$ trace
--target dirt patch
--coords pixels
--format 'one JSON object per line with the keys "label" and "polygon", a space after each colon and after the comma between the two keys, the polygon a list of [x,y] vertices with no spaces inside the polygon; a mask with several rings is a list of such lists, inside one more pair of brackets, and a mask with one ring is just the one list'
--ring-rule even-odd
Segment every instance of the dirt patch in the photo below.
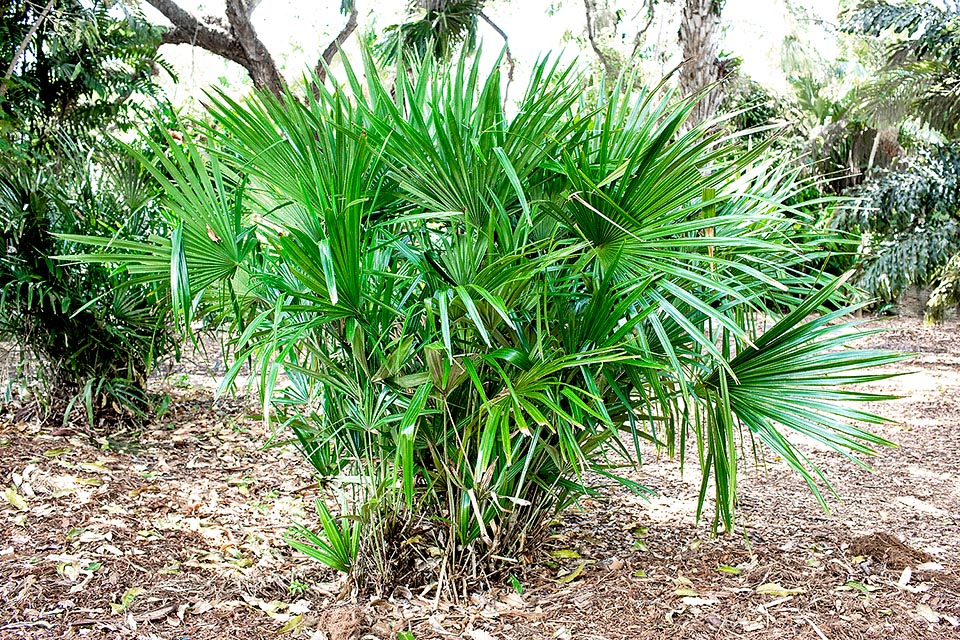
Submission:
{"label": "dirt patch", "polygon": [[933,561],[933,557],[929,554],[910,548],[891,534],[880,532],[856,538],[850,545],[848,550],[849,554],[871,558],[876,562],[895,570],[902,570],[908,567],[913,567]]}

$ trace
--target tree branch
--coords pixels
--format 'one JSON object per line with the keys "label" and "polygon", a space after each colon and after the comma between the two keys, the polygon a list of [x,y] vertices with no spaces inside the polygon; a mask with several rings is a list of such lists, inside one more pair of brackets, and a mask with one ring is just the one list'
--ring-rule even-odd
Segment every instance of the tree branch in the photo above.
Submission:
{"label": "tree branch", "polygon": [[591,47],[601,62],[608,78],[616,78],[616,71],[606,55],[600,49],[596,41],[593,19],[593,14],[596,10],[596,5],[595,0],[584,0],[584,4],[586,17],[587,34]]}
{"label": "tree branch", "polygon": [[503,39],[505,46],[505,54],[509,69],[508,72],[508,80],[512,82],[514,76],[515,66],[515,62],[510,49],[507,34],[482,11],[477,15],[482,19]]}
{"label": "tree branch", "polygon": [[12,75],[20,58],[24,53],[35,35],[41,24],[51,9],[55,0],[49,0],[37,19],[31,27],[17,49],[8,67],[0,84],[0,99],[4,96],[7,90],[8,82]]}
{"label": "tree branch", "polygon": [[191,30],[180,27],[173,27],[164,33],[161,40],[163,44],[189,44],[198,47],[225,58],[246,68],[248,63],[243,51],[239,44],[227,34],[222,32],[201,26],[199,30]]}
{"label": "tree branch", "polygon": [[194,31],[207,30],[207,27],[202,24],[191,14],[171,0],[147,0],[147,2],[167,18],[175,27],[189,31]]}
{"label": "tree branch", "polygon": [[319,97],[319,84],[322,84],[326,78],[326,69],[330,64],[337,52],[356,29],[358,25],[358,11],[354,3],[352,3],[348,17],[348,21],[333,40],[328,45],[323,52],[320,59],[315,67],[316,82],[311,83],[311,89],[315,97]]}
{"label": "tree branch", "polygon": [[643,27],[639,30],[634,39],[634,45],[631,57],[632,58],[636,55],[642,42],[643,37],[651,26],[654,19],[654,0],[646,0],[645,2],[648,14],[647,20]]}
{"label": "tree branch", "polygon": [[266,88],[279,97],[283,94],[286,87],[286,83],[280,74],[272,55],[258,36],[253,26],[244,0],[226,0],[226,15],[231,27],[232,35],[243,51],[249,63],[247,68],[254,83],[258,88]]}
{"label": "tree branch", "polygon": [[240,46],[229,34],[209,27],[171,0],[146,0],[149,4],[155,8],[171,22],[173,27],[167,30],[161,37],[161,43],[166,44],[189,44],[211,52],[246,67],[248,63]]}
{"label": "tree branch", "polygon": [[212,28],[178,5],[175,0],[146,0],[174,25],[164,33],[161,41],[165,44],[190,44],[241,65],[246,69],[253,83],[257,88],[269,90],[278,96],[282,95],[286,85],[271,55],[256,33],[249,17],[259,4],[259,0],[227,0],[226,13],[230,29],[229,33]]}

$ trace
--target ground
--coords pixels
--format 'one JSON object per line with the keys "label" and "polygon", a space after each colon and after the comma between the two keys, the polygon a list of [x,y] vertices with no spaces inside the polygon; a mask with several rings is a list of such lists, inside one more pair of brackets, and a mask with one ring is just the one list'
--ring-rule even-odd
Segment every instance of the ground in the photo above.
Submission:
{"label": "ground", "polygon": [[930,328],[913,319],[882,320],[887,332],[861,339],[860,345],[914,351],[918,356],[890,369],[902,375],[871,386],[903,397],[871,407],[894,421],[874,430],[900,446],[881,450],[870,462],[873,474],[831,453],[814,449],[809,457],[824,468],[840,495],[824,514],[798,477],[773,458],[741,477],[740,527],[734,535],[714,537],[707,522],[695,523],[696,468],[681,476],[676,462],[649,455],[635,477],[660,493],[649,501],[614,488],[565,512],[554,526],[539,564],[519,573],[514,583],[470,595],[457,604],[439,602],[402,588],[375,598],[339,598],[340,580],[284,545],[283,534],[292,521],[310,522],[307,512],[318,489],[296,453],[274,440],[249,415],[256,410],[233,399],[214,402],[201,377],[169,375],[164,383],[175,401],[139,438],[92,439],[70,429],[41,429],[7,420],[0,427],[0,638],[123,638],[207,640],[217,638],[310,638],[314,640],[468,638],[472,640],[542,638],[599,640],[678,638],[820,639],[960,637],[960,344],[956,323]]}

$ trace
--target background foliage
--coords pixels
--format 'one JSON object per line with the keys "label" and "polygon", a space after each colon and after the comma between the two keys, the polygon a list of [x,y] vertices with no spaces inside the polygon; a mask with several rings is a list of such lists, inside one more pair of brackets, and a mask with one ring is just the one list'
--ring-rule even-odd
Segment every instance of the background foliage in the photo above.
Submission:
{"label": "background foliage", "polygon": [[10,71],[3,81],[0,102],[3,159],[0,163],[0,235],[7,250],[0,257],[0,338],[15,346],[21,358],[14,380],[24,399],[48,416],[82,404],[91,426],[106,417],[141,417],[147,409],[146,379],[157,359],[174,347],[161,302],[152,291],[101,265],[69,265],[54,259],[57,254],[71,253],[73,245],[58,239],[57,234],[104,234],[138,238],[163,229],[155,223],[157,186],[135,162],[125,157],[103,136],[127,127],[143,109],[141,101],[158,90],[153,78],[159,42],[155,29],[118,3],[58,0],[42,8],[33,2],[15,2],[2,8],[0,66]]}
{"label": "background foliage", "polygon": [[129,10],[124,4],[110,0],[83,3],[73,0],[55,0],[46,14],[38,3],[16,0],[3,6],[0,24],[0,66],[13,72],[3,80],[3,94],[0,98],[0,121],[7,152],[26,151],[55,158],[58,148],[57,136],[62,135],[78,140],[87,138],[92,131],[102,131],[106,128],[127,126],[140,107],[136,95],[155,94],[154,72],[163,61],[156,55],[160,42],[157,29]]}
{"label": "background foliage", "polygon": [[951,0],[940,5],[930,2],[891,2],[880,0],[865,2],[845,17],[841,28],[851,33],[875,37],[895,35],[885,49],[885,61],[876,80],[865,87],[862,110],[882,126],[895,125],[912,116],[950,139],[955,139],[960,132],[960,51],[960,6]]}
{"label": "background foliage", "polygon": [[886,172],[865,183],[856,193],[859,199],[839,214],[836,220],[836,225],[863,233],[866,252],[862,257],[860,281],[865,288],[880,295],[885,302],[895,302],[909,286],[934,287],[928,311],[933,319],[941,319],[946,311],[960,302],[956,296],[956,277],[953,272],[960,247],[960,152],[954,144],[922,149],[903,160],[895,170]]}
{"label": "background foliage", "polygon": [[876,126],[893,126],[904,145],[897,150],[895,161],[879,165],[880,169],[852,193],[861,200],[839,214],[835,221],[837,227],[863,234],[860,284],[885,302],[895,302],[908,286],[932,287],[927,313],[930,320],[941,320],[958,302],[958,223],[960,212],[960,188],[955,140],[960,127],[960,75],[956,74],[960,57],[960,7],[951,1],[940,6],[932,3],[871,1],[864,3],[845,17],[843,30],[873,39],[883,47],[883,61],[876,80],[865,84],[854,110]]}

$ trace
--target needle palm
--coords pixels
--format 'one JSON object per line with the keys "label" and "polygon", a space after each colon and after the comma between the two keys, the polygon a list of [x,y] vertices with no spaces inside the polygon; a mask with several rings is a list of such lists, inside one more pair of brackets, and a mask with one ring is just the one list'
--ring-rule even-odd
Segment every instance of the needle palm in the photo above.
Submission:
{"label": "needle palm", "polygon": [[[757,438],[802,474],[819,497],[819,472],[782,434],[795,430],[842,452],[865,453],[885,441],[847,423],[879,419],[840,403],[872,397],[841,386],[873,378],[856,371],[896,359],[887,353],[836,350],[849,326],[838,322],[848,309],[806,320],[839,298],[843,280],[821,280],[805,266],[820,254],[790,240],[797,220],[782,203],[795,191],[794,177],[704,125],[684,132],[681,126],[695,104],[653,91],[633,92],[630,77],[592,105],[581,97],[582,78],[575,69],[542,60],[515,109],[504,109],[498,70],[483,75],[476,59],[464,56],[450,68],[427,59],[388,87],[368,52],[361,71],[347,64],[345,83],[302,103],[261,93],[243,103],[212,95],[206,146],[160,159],[154,173],[167,187],[173,237],[120,245],[87,259],[123,262],[133,272],[169,286],[173,304],[185,321],[207,298],[229,300],[236,319],[237,371],[247,356],[257,364],[265,415],[278,416],[317,471],[340,481],[345,511],[365,528],[361,537],[349,522],[316,553],[342,566],[347,540],[357,540],[353,568],[367,578],[438,579],[469,566],[495,566],[518,559],[551,516],[607,478],[644,492],[615,469],[635,462],[645,441],[681,456],[695,450],[704,475],[701,506],[707,502],[712,477],[716,520],[731,529],[735,510],[737,456],[741,438]],[[324,529],[337,523],[324,506]]]}

